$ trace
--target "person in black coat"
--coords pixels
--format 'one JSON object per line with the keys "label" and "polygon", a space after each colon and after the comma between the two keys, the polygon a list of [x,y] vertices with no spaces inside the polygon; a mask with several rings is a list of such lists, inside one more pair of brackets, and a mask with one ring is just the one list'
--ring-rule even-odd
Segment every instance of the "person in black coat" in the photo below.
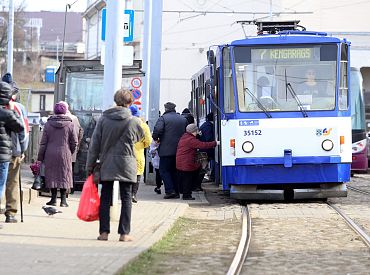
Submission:
{"label": "person in black coat", "polygon": [[13,91],[12,87],[8,83],[0,82],[0,198],[3,196],[5,184],[7,179],[8,169],[12,154],[11,147],[12,149],[12,144],[10,136],[11,132],[19,133],[24,129],[20,120],[17,115],[13,110],[10,101]]}
{"label": "person in black coat", "polygon": [[166,195],[165,194],[164,199],[179,198],[179,186],[176,177],[177,170],[176,169],[176,152],[178,143],[181,137],[185,132],[187,121],[184,117],[177,113],[175,109],[176,105],[172,102],[168,102],[164,105],[165,111],[161,117],[159,117],[154,127],[152,137],[159,145],[158,150],[158,154],[160,158],[160,162],[159,166],[160,174],[164,183]]}

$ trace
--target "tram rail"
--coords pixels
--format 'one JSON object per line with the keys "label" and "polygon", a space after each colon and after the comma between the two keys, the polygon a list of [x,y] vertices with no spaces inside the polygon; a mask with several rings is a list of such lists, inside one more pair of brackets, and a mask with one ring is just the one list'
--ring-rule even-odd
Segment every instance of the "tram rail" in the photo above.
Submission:
{"label": "tram rail", "polygon": [[355,187],[349,186],[347,186],[347,190],[348,189],[355,192],[361,193],[367,195],[369,195],[370,197],[370,192],[366,191],[363,190]]}
{"label": "tram rail", "polygon": [[327,202],[328,206],[331,208],[342,217],[352,230],[361,237],[362,241],[370,248],[370,236],[363,230],[350,218],[339,208],[333,204],[329,202]]}
{"label": "tram rail", "polygon": [[242,207],[242,233],[241,237],[236,253],[227,273],[227,275],[236,275],[240,274],[243,265],[246,259],[251,239],[251,218],[250,214],[248,210],[248,206],[247,205]]}

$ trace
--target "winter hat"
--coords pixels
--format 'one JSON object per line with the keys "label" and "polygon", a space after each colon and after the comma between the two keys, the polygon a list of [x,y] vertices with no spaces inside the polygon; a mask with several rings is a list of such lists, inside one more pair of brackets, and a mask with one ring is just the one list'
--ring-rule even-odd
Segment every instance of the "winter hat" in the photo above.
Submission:
{"label": "winter hat", "polygon": [[0,105],[7,105],[9,102],[12,95],[13,90],[11,86],[7,83],[2,81],[0,83]]}
{"label": "winter hat", "polygon": [[190,114],[190,110],[187,108],[185,108],[182,112],[182,114]]}
{"label": "winter hat", "polygon": [[130,109],[133,116],[140,117],[141,112],[140,111],[137,106],[138,105],[133,104],[131,105],[130,105],[129,109]]}
{"label": "winter hat", "polygon": [[11,84],[13,81],[11,73],[7,73],[3,75],[2,80],[3,81],[9,84]]}
{"label": "winter hat", "polygon": [[170,111],[175,110],[176,104],[175,104],[171,102],[168,102],[164,104],[165,111]]}
{"label": "winter hat", "polygon": [[58,115],[59,114],[66,114],[67,110],[67,108],[65,104],[61,103],[56,103],[54,107],[54,114]]}
{"label": "winter hat", "polygon": [[192,123],[192,124],[187,125],[186,130],[186,132],[191,133],[197,132],[198,130],[198,126],[197,128],[196,124]]}

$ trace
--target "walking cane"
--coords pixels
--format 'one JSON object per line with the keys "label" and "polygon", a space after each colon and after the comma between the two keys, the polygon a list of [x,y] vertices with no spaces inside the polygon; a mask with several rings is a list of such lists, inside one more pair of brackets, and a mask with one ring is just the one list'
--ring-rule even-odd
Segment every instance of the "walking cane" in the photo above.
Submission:
{"label": "walking cane", "polygon": [[21,169],[20,167],[19,174],[19,183],[20,199],[20,203],[21,219],[22,224],[23,222],[23,194],[21,180]]}

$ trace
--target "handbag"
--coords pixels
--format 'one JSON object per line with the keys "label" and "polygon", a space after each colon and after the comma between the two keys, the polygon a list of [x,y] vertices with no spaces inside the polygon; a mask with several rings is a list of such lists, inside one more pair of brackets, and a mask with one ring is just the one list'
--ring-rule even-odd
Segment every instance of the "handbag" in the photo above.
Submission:
{"label": "handbag", "polygon": [[39,175],[35,176],[33,184],[31,188],[32,189],[39,191],[40,190],[45,189],[45,182],[44,177],[40,176],[42,175]]}
{"label": "handbag", "polygon": [[91,174],[84,183],[80,199],[77,213],[77,217],[82,220],[88,222],[94,221],[99,219],[99,212],[100,200],[97,188],[93,181],[93,177]]}
{"label": "handbag", "polygon": [[201,168],[204,169],[207,167],[208,163],[208,156],[206,152],[197,151],[196,154],[196,163],[200,164]]}

